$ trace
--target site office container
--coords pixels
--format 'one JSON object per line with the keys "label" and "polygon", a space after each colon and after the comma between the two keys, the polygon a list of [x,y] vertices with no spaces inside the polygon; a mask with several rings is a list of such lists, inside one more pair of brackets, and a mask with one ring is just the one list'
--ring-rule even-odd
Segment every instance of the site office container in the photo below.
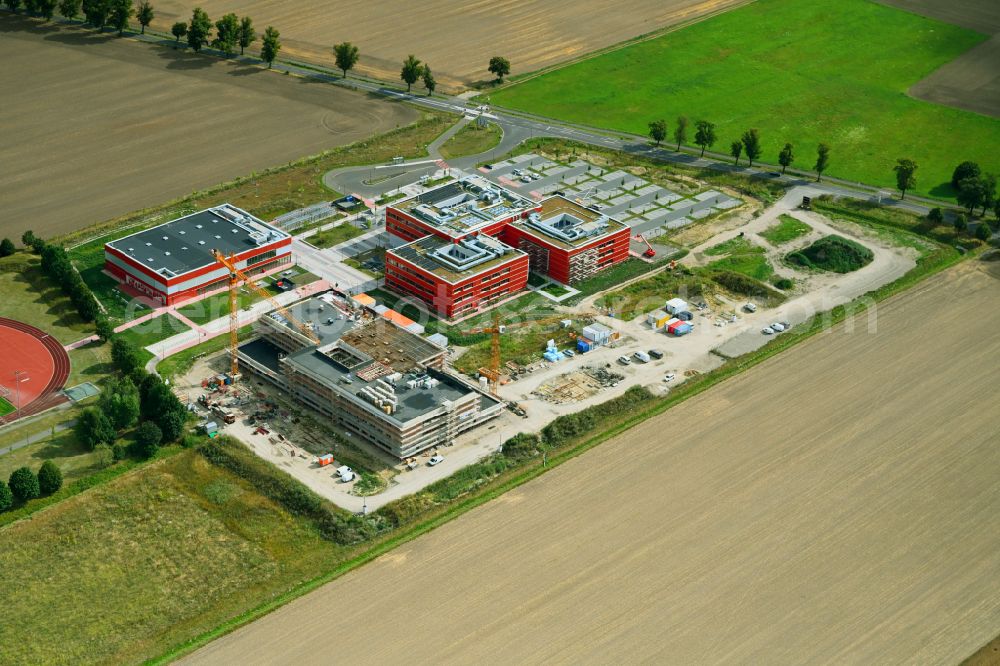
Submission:
{"label": "site office container", "polygon": [[667,332],[672,335],[679,336],[684,335],[691,332],[692,328],[691,323],[681,320],[677,320],[667,326]]}

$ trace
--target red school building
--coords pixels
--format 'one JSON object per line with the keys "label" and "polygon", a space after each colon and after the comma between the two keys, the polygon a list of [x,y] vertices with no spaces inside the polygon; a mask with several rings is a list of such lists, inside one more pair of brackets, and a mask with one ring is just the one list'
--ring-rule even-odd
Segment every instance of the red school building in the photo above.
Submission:
{"label": "red school building", "polygon": [[630,232],[627,225],[557,195],[538,203],[495,186],[477,175],[432,190],[386,208],[386,231],[409,243],[386,253],[386,286],[396,291],[417,297],[445,317],[459,316],[480,310],[526,288],[529,270],[566,284],[574,284],[628,258]]}
{"label": "red school building", "polygon": [[291,262],[291,237],[240,209],[225,203],[105,244],[105,271],[118,279],[126,289],[168,306],[227,285],[228,270],[216,262],[211,250],[216,249],[228,256],[234,256],[236,265],[250,274],[259,273]]}

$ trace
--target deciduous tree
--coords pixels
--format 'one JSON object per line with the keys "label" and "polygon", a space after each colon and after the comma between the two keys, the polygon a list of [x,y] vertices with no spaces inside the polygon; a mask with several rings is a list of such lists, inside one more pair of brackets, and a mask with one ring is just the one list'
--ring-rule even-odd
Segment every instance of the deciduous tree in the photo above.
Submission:
{"label": "deciduous tree", "polygon": [[969,215],[972,215],[975,208],[983,205],[986,195],[985,184],[982,178],[977,176],[970,176],[961,180],[958,184],[956,198],[957,202],[967,208]]}
{"label": "deciduous tree", "polygon": [[742,153],[743,147],[743,143],[740,141],[735,141],[731,143],[730,155],[735,158],[734,164],[738,165],[740,157]]}
{"label": "deciduous tree", "polygon": [[702,151],[700,156],[704,156],[706,148],[710,148],[717,140],[714,124],[705,120],[701,120],[696,123],[695,143],[701,147]]}
{"label": "deciduous tree", "polygon": [[81,0],[59,0],[59,11],[62,16],[70,20],[73,20],[80,15],[81,9]]}
{"label": "deciduous tree", "polygon": [[281,48],[280,38],[280,34],[278,30],[268,25],[265,31],[262,42],[261,53],[261,59],[268,64],[269,70],[273,65],[273,63],[277,56]]}
{"label": "deciduous tree", "polygon": [[992,230],[987,222],[985,220],[980,222],[976,229],[975,234],[976,238],[982,241],[989,241],[992,236]]}
{"label": "deciduous tree", "polygon": [[163,435],[160,428],[153,421],[145,421],[138,427],[136,435],[136,439],[139,450],[142,455],[147,458],[152,457],[157,451],[163,438]]}
{"label": "deciduous tree", "polygon": [[0,242],[0,257],[5,257],[13,255],[16,249],[13,242],[8,238],[3,238]]}
{"label": "deciduous tree", "polygon": [[40,493],[38,478],[28,467],[19,467],[10,475],[8,484],[13,495],[18,501],[23,502],[39,497]]}
{"label": "deciduous tree", "polygon": [[347,72],[354,68],[359,59],[359,48],[348,41],[345,41],[334,46],[333,51],[337,68],[341,69],[343,74],[343,78],[346,78]]}
{"label": "deciduous tree", "polygon": [[743,133],[742,140],[745,152],[749,162],[749,166],[753,166],[753,161],[759,157],[762,151],[760,143],[759,134],[758,130],[754,128]]}
{"label": "deciduous tree", "polygon": [[171,411],[155,421],[162,432],[162,441],[166,443],[174,442],[181,436],[186,418],[186,411],[182,408],[178,410]]}
{"label": "deciduous tree", "polygon": [[665,119],[659,119],[649,123],[649,135],[654,141],[657,147],[667,137],[667,125]]}
{"label": "deciduous tree", "polygon": [[31,246],[35,239],[34,233],[30,230],[27,230],[22,234],[21,239],[22,243],[26,248]]}
{"label": "deciduous tree", "polygon": [[82,5],[82,11],[88,24],[101,31],[107,23],[111,10],[111,0],[83,0]]}
{"label": "deciduous tree", "polygon": [[141,34],[145,34],[145,29],[150,25],[155,16],[154,8],[148,0],[141,0],[137,8],[136,17],[141,26]]}
{"label": "deciduous tree", "polygon": [[106,342],[111,339],[114,333],[114,329],[113,324],[105,317],[101,316],[96,318],[95,323],[95,329],[96,333],[101,340],[101,341]]}
{"label": "deciduous tree", "polygon": [[822,175],[827,168],[829,163],[829,147],[824,143],[819,143],[817,149],[817,159],[814,168],[817,174],[817,183],[821,180]]}
{"label": "deciduous tree", "polygon": [[102,411],[95,407],[85,408],[77,419],[74,429],[77,439],[89,449],[93,450],[98,444],[112,444],[115,439],[115,432],[114,427]]}
{"label": "deciduous tree", "polygon": [[238,43],[240,47],[240,52],[242,56],[246,48],[250,46],[256,39],[256,34],[251,17],[246,16],[241,19],[239,28],[238,39]]}
{"label": "deciduous tree", "polygon": [[142,367],[142,360],[137,349],[131,342],[124,338],[120,337],[113,337],[111,344],[111,350],[112,362],[116,369],[124,375],[130,374],[134,369]]}
{"label": "deciduous tree", "polygon": [[951,181],[952,187],[957,190],[961,181],[970,177],[979,177],[981,174],[980,166],[976,163],[971,161],[964,161],[954,169]]}
{"label": "deciduous tree", "polygon": [[17,13],[18,10],[21,4],[20,0],[4,0],[4,2],[10,11]]}
{"label": "deciduous tree", "polygon": [[37,12],[47,21],[51,20],[54,15],[56,8],[58,4],[58,0],[35,0],[35,7]]}
{"label": "deciduous tree", "polygon": [[4,511],[10,508],[13,504],[14,499],[13,494],[6,481],[0,480],[0,512]]}
{"label": "deciduous tree", "polygon": [[128,377],[120,380],[112,380],[107,383],[101,395],[98,406],[109,420],[115,429],[120,430],[133,426],[138,420],[140,409],[139,391]]}
{"label": "deciduous tree", "polygon": [[674,139],[677,145],[676,150],[679,151],[681,146],[687,139],[687,134],[688,120],[686,116],[678,116],[674,133]]}
{"label": "deciduous tree", "polygon": [[493,56],[489,62],[488,71],[496,76],[498,81],[502,83],[504,76],[509,75],[511,70],[509,61],[507,58],[500,56]]}
{"label": "deciduous tree", "polygon": [[41,466],[37,476],[40,493],[43,495],[50,495],[56,492],[61,488],[63,481],[63,474],[57,465],[51,460],[45,460]]}
{"label": "deciduous tree", "polygon": [[940,207],[936,207],[931,209],[928,213],[926,217],[931,224],[935,226],[942,224],[944,219],[943,211]]}
{"label": "deciduous tree", "polygon": [[208,45],[212,25],[207,13],[203,11],[200,7],[196,7],[193,11],[191,20],[187,29],[187,40],[190,47],[196,52],[200,52],[203,46]]}
{"label": "deciduous tree", "polygon": [[953,224],[956,231],[960,233],[966,233],[968,229],[968,222],[966,216],[961,213],[957,213],[954,219]]}
{"label": "deciduous tree", "polygon": [[422,79],[423,83],[428,92],[428,95],[432,95],[436,87],[436,81],[428,64],[423,66]]}
{"label": "deciduous tree", "polygon": [[789,166],[793,163],[794,159],[793,147],[791,143],[786,143],[784,147],[779,154],[779,163],[782,167],[781,175],[784,175],[787,168]]}
{"label": "deciduous tree", "polygon": [[401,79],[407,83],[407,92],[410,92],[412,85],[420,78],[422,71],[421,61],[411,54],[404,60],[401,71]]}
{"label": "deciduous tree", "polygon": [[132,0],[111,0],[111,7],[109,15],[109,22],[112,27],[118,31],[119,36],[122,36],[124,31],[128,28],[129,20],[133,13]]}
{"label": "deciduous tree", "polygon": [[187,23],[183,22],[177,22],[172,25],[171,32],[174,37],[175,35],[175,47],[176,49],[180,39],[186,36],[188,28]]}
{"label": "deciduous tree", "polygon": [[918,166],[913,160],[906,158],[900,158],[892,169],[895,170],[897,187],[901,192],[901,199],[905,199],[905,194],[907,190],[913,189],[916,185],[916,178],[915,173]]}
{"label": "deciduous tree", "polygon": [[239,41],[240,31],[240,26],[239,19],[233,12],[225,15],[215,23],[216,31],[216,37],[212,42],[212,46],[220,50],[227,55],[232,55]]}

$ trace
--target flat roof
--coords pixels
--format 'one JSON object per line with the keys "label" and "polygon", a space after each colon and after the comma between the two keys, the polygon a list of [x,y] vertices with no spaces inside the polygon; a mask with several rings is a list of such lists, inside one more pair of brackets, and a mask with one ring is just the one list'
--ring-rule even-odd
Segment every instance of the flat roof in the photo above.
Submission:
{"label": "flat roof", "polygon": [[512,225],[520,230],[554,245],[568,249],[575,249],[628,227],[623,223],[599,212],[583,206],[565,197],[556,195],[541,201],[541,212],[529,214],[528,218],[515,221]]}
{"label": "flat roof", "polygon": [[[337,341],[346,333],[352,330],[358,325],[356,321],[352,321],[346,313],[335,305],[335,297],[331,292],[327,292],[286,306],[286,310],[297,320],[302,323],[311,326],[312,331],[320,341],[320,345],[325,345]],[[275,311],[265,315],[293,330],[297,330],[290,321],[279,312]]]}
{"label": "flat roof", "polygon": [[216,249],[227,255],[238,254],[290,237],[283,232],[231,204],[222,205],[200,211],[110,242],[105,245],[118,251],[165,277],[171,278],[216,263],[211,250]]}
{"label": "flat roof", "polygon": [[408,214],[452,237],[461,237],[502,220],[536,207],[536,203],[532,200],[504,189],[476,174],[432,189],[409,199],[389,205]]}
{"label": "flat roof", "polygon": [[434,275],[452,283],[489,271],[519,256],[528,256],[524,252],[489,236],[481,235],[462,239],[456,243],[434,236],[427,236],[397,248],[387,250],[387,256],[395,256],[405,260]]}
{"label": "flat roof", "polygon": [[[325,351],[321,348],[312,347],[290,354],[285,361],[297,371],[311,376],[337,392],[357,401],[369,403],[373,409],[381,411],[378,406],[365,398],[363,388],[383,387],[388,376],[384,374],[366,380],[367,373],[378,361],[364,354],[354,354],[352,349],[341,341]],[[395,412],[383,416],[401,424],[439,409],[445,401],[456,401],[476,391],[445,373],[429,369],[402,373],[402,377],[395,382],[393,393],[398,403]],[[420,379],[419,385],[411,388],[407,382]],[[428,378],[435,380],[427,383]]]}
{"label": "flat roof", "polygon": [[405,330],[390,321],[379,318],[346,333],[340,338],[343,342],[378,361],[390,366],[397,372],[408,372],[421,363],[442,353],[442,349],[420,336]]}

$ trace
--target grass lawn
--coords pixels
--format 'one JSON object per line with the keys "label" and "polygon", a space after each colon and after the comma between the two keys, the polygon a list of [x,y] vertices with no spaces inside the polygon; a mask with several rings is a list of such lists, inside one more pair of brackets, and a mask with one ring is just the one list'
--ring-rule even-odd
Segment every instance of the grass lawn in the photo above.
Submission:
{"label": "grass lawn", "polygon": [[303,240],[316,247],[323,248],[332,247],[361,235],[365,232],[354,225],[348,223],[344,223],[327,230],[320,231],[309,237]]}
{"label": "grass lawn", "polygon": [[110,353],[110,344],[98,342],[93,342],[69,351],[71,371],[66,383],[66,387],[71,387],[83,382],[99,382],[113,372]]}
{"label": "grass lawn", "polygon": [[176,334],[191,330],[187,325],[169,314],[164,314],[118,333],[117,335],[129,341],[140,349],[149,345],[159,342]]}
{"label": "grass lawn", "polygon": [[646,135],[649,121],[665,115],[670,123],[679,114],[716,123],[718,139],[715,149],[722,152],[748,128],[760,128],[764,160],[774,163],[785,141],[795,145],[796,167],[811,168],[815,161],[815,146],[822,141],[831,146],[829,175],[892,188],[895,184],[892,168],[897,158],[909,157],[919,164],[917,193],[953,197],[949,182],[954,165],[964,160],[978,161],[986,172],[1000,172],[1000,158],[992,148],[1000,144],[1000,120],[910,98],[905,91],[925,76],[986,39],[985,35],[864,0],[760,0],[691,26],[541,75],[490,94],[493,103],[562,119]]}
{"label": "grass lawn", "polygon": [[206,462],[196,451],[188,450],[134,471],[54,505],[34,517],[0,528],[0,590],[31,590],[31,594],[6,594],[5,614],[19,620],[0,623],[0,639],[7,663],[119,663],[143,661],[168,647],[331,567],[344,551],[321,538],[313,526],[259,495],[251,485]]}
{"label": "grass lawn", "polygon": [[759,248],[758,250],[744,253],[733,254],[708,264],[707,268],[715,270],[727,270],[742,274],[763,282],[768,280],[773,274],[773,268],[765,258],[763,249]]}
{"label": "grass lawn", "polygon": [[[204,342],[167,357],[159,362],[156,367],[157,373],[162,377],[169,379],[186,372],[191,368],[196,358],[206,354],[214,353],[226,348],[229,343],[229,335],[225,333]],[[252,332],[252,325],[247,325],[240,328],[238,332],[240,340],[248,338]]]}
{"label": "grass lawn", "polygon": [[3,416],[12,412],[16,409],[14,406],[4,398],[0,397],[0,416]]}
{"label": "grass lawn", "polygon": [[28,323],[45,331],[65,345],[94,334],[93,324],[84,322],[57,285],[40,270],[38,256],[19,252],[14,255],[0,259],[0,293],[3,297],[0,313],[5,317]]}
{"label": "grass lawn", "polygon": [[477,154],[487,151],[499,144],[502,138],[502,132],[496,124],[490,123],[485,127],[481,128],[473,121],[465,126],[440,147],[440,154],[446,159]]}
{"label": "grass lawn", "polygon": [[751,252],[754,247],[743,237],[738,236],[705,249],[704,254],[708,256],[719,256],[736,253]]}
{"label": "grass lawn", "polygon": [[[36,473],[44,460],[52,460],[64,474],[64,484],[97,471],[96,454],[88,450],[78,442],[72,430],[58,432],[43,441],[36,442],[0,456],[0,479],[6,480],[15,469],[26,465]],[[31,433],[38,432],[37,428],[30,428]]]}
{"label": "grass lawn", "polygon": [[780,214],[778,222],[759,234],[762,237],[774,246],[785,244],[801,236],[808,234],[812,229],[809,225],[787,214]]}

